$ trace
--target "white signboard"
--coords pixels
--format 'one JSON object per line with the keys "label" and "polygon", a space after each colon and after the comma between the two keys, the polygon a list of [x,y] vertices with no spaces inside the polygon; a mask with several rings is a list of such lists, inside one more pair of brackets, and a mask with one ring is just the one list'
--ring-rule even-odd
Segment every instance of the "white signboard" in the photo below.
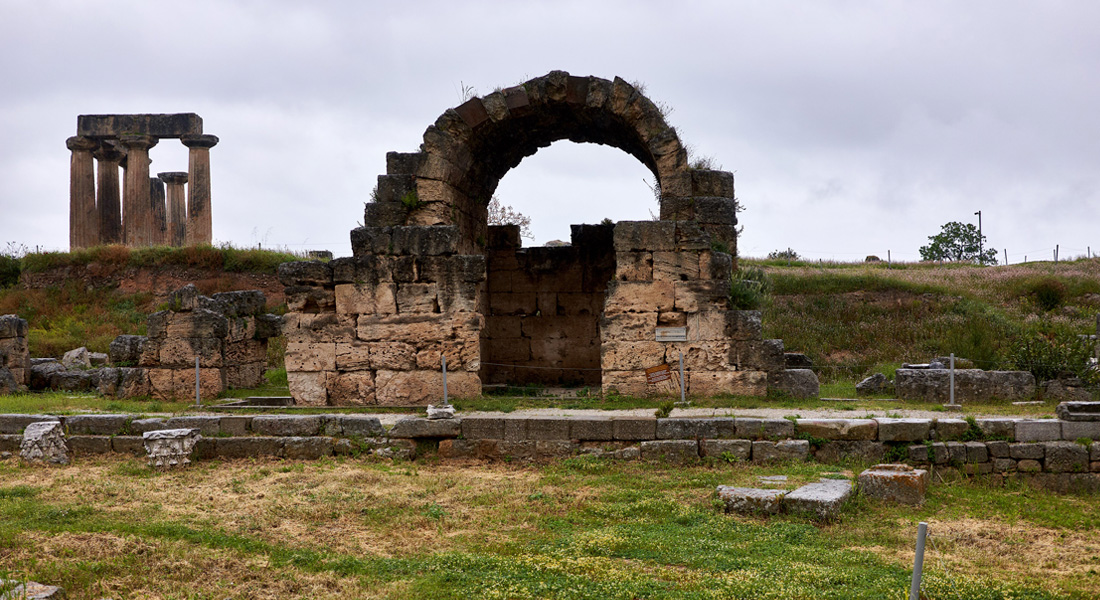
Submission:
{"label": "white signboard", "polygon": [[678,342],[687,341],[687,327],[656,327],[656,341],[661,342]]}

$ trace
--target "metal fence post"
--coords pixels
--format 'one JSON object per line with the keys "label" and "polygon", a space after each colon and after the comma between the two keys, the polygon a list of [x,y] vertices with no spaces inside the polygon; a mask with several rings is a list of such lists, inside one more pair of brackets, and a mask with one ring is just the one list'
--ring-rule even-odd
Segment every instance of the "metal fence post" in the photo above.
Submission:
{"label": "metal fence post", "polygon": [[679,354],[680,385],[681,389],[681,404],[686,403],[686,384],[684,376],[684,367],[683,354],[682,350]]}
{"label": "metal fence post", "polygon": [[446,360],[445,355],[441,355],[442,364],[443,386],[443,401],[445,406],[449,404],[448,400],[447,379],[447,373]]}
{"label": "metal fence post", "polygon": [[910,591],[909,600],[920,600],[920,590],[926,537],[927,533],[927,522],[920,522],[918,526],[918,534],[914,561],[914,565]]}
{"label": "metal fence post", "polygon": [[196,355],[195,360],[195,407],[201,406],[200,383],[200,357]]}
{"label": "metal fence post", "polygon": [[955,403],[955,357],[954,353],[950,353],[950,399],[949,404],[954,405]]}

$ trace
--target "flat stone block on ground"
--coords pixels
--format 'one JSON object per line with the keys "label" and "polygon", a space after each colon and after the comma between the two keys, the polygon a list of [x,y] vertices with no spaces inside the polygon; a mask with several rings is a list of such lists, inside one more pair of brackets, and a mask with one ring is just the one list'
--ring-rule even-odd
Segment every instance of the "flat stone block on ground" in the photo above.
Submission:
{"label": "flat stone block on ground", "polygon": [[643,460],[650,460],[668,462],[675,464],[684,464],[699,458],[698,443],[694,440],[651,440],[641,442],[640,447],[641,456]]}
{"label": "flat stone block on ground", "polygon": [[784,499],[784,504],[789,513],[808,513],[820,519],[827,520],[834,518],[838,515],[843,505],[852,496],[852,485],[848,480],[830,479],[823,479],[819,482],[807,485],[787,494]]}
{"label": "flat stone block on ground", "polygon": [[425,418],[406,418],[398,421],[389,432],[390,438],[457,438],[462,434],[461,419],[430,420]]}
{"label": "flat stone block on ground", "polygon": [[858,484],[861,491],[866,496],[887,501],[910,505],[919,505],[923,503],[930,480],[929,471],[922,469],[915,469],[909,465],[897,464],[878,464],[858,474]]}
{"label": "flat stone block on ground", "polygon": [[733,487],[729,486],[718,486],[717,491],[719,497],[725,504],[726,513],[751,514],[778,514],[783,506],[783,500],[786,492],[781,490]]}

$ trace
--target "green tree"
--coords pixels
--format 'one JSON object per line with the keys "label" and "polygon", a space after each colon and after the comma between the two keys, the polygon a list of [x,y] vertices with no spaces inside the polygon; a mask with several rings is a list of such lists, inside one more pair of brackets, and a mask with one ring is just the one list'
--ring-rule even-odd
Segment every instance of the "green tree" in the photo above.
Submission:
{"label": "green tree", "polygon": [[982,264],[997,264],[997,249],[985,247],[985,235],[980,235],[977,228],[972,224],[965,224],[958,222],[950,222],[942,226],[940,234],[929,237],[930,244],[919,249],[922,260],[931,261],[972,261]]}

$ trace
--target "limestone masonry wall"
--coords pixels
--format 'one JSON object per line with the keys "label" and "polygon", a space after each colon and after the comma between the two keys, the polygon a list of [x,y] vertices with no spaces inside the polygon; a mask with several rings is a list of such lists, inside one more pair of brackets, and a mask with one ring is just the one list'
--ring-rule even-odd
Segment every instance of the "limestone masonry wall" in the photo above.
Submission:
{"label": "limestone masonry wall", "polygon": [[30,366],[28,345],[27,341],[28,325],[26,321],[14,315],[1,315],[0,320],[0,394],[13,393],[28,383]]}
{"label": "limestone masonry wall", "polygon": [[885,460],[938,467],[973,476],[1020,477],[1057,491],[1100,493],[1100,441],[1100,421],[1075,421],[998,418],[969,421],[958,419],[778,419],[735,417],[697,418],[469,416],[457,419],[404,418],[387,430],[370,415],[317,415],[197,416],[162,419],[135,419],[129,415],[0,415],[0,452],[17,451],[25,427],[34,422],[62,421],[74,455],[119,452],[145,456],[140,433],[161,429],[194,428],[205,438],[195,448],[195,458],[273,456],[301,459],[361,452],[410,458],[435,446],[441,458],[543,460],[580,454],[679,463],[707,460],[764,462],[813,460],[833,464],[844,461],[875,463]]}
{"label": "limestone masonry wall", "polygon": [[490,226],[489,231],[488,274],[488,308],[482,337],[483,383],[518,384],[600,385],[601,348],[599,322],[604,307],[607,285],[614,272],[613,225],[573,225],[571,246],[520,248],[519,226]]}

